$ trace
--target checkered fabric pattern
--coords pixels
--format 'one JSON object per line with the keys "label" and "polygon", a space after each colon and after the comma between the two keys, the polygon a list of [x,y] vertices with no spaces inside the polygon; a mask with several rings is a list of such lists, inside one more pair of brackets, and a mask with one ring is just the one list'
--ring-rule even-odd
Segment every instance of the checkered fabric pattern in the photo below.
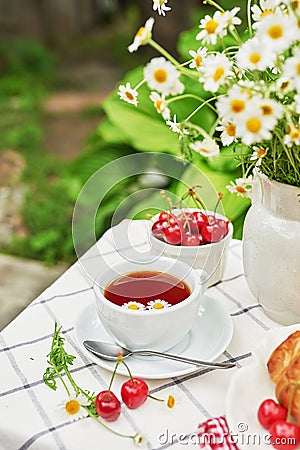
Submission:
{"label": "checkered fabric pattern", "polygon": [[[94,300],[91,279],[101,268],[97,259],[100,253],[106,264],[118,260],[122,253],[134,246],[135,251],[143,253],[148,245],[146,221],[124,221],[101,238],[99,242],[26,308],[0,335],[0,450],[84,450],[90,448],[127,450],[135,447],[133,440],[116,437],[89,418],[71,422],[63,416],[58,405],[66,399],[65,392],[61,386],[54,392],[43,383],[42,377],[47,365],[47,358],[50,348],[55,319],[62,327],[66,350],[76,356],[71,373],[82,388],[97,392],[107,388],[111,373],[97,365],[86,357],[75,342],[74,327],[78,317]],[[227,266],[223,280],[208,290],[209,296],[220,301],[232,320],[234,329],[233,339],[219,361],[236,361],[237,368],[226,370],[215,370],[201,367],[185,376],[149,381],[150,393],[160,398],[171,393],[179,400],[176,408],[169,410],[163,405],[150,399],[138,410],[129,410],[122,404],[122,413],[117,422],[111,424],[118,432],[129,434],[141,433],[147,438],[146,448],[153,450],[166,449],[199,448],[199,443],[191,439],[200,433],[197,424],[224,424],[224,419],[214,422],[211,418],[224,416],[226,395],[233,373],[251,360],[251,351],[260,341],[267,330],[278,326],[266,316],[248,289],[244,276],[241,255],[241,241],[232,240]],[[119,392],[125,377],[117,375],[114,391]],[[235,448],[231,447],[210,447],[215,448]]]}
{"label": "checkered fabric pattern", "polygon": [[223,416],[210,419],[200,424],[198,427],[199,447],[205,450],[234,450],[238,449],[234,442],[233,436],[231,435],[229,427],[225,417]]}

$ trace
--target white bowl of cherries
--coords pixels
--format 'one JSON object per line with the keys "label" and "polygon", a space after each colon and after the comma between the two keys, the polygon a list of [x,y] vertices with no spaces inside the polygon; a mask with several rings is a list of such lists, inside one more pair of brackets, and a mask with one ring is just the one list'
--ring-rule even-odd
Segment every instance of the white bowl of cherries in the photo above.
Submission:
{"label": "white bowl of cherries", "polygon": [[[166,256],[181,260],[196,269],[202,269],[209,275],[208,286],[215,284],[222,279],[224,272],[228,253],[228,249],[233,233],[233,226],[230,220],[223,215],[215,211],[207,210],[203,208],[175,208],[166,209],[166,210],[152,217],[150,221],[150,242],[152,251],[158,255]],[[199,202],[199,206],[203,204],[195,192],[194,188],[190,188],[188,192],[196,204]],[[219,194],[219,202],[223,197]]]}

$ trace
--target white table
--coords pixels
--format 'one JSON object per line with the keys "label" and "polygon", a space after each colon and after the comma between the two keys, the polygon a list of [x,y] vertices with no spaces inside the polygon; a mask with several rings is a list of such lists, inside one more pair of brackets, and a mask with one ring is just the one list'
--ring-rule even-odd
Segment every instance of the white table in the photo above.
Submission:
{"label": "white table", "polygon": [[[94,300],[91,284],[82,267],[88,267],[88,271],[99,270],[95,262],[98,254],[92,251],[85,254],[81,262],[77,262],[35,300],[11,323],[0,334],[0,450],[7,450],[84,450],[90,448],[127,450],[135,447],[133,441],[118,437],[107,431],[89,417],[71,423],[61,415],[61,410],[57,405],[67,398],[61,384],[55,393],[43,383],[42,376],[46,367],[46,356],[49,352],[55,320],[61,325],[67,351],[76,356],[71,373],[81,387],[96,392],[106,389],[111,373],[92,362],[79,349],[74,336],[74,326],[79,316]],[[148,380],[151,394],[162,397],[174,391],[178,402],[174,409],[168,411],[164,404],[150,400],[137,410],[129,410],[123,404],[121,417],[110,425],[118,431],[129,434],[140,433],[147,436],[147,449],[178,448],[198,448],[192,443],[184,444],[180,441],[183,435],[189,435],[197,429],[198,424],[209,418],[226,414],[225,403],[227,390],[234,372],[251,360],[251,352],[268,330],[279,326],[267,317],[248,289],[244,275],[241,257],[241,241],[232,240],[226,271],[222,282],[210,288],[207,293],[211,297],[219,300],[232,319],[234,330],[232,341],[218,360],[223,361],[237,361],[237,368],[226,370],[214,370],[199,368],[192,373],[179,377],[157,380]],[[114,245],[128,244],[122,239],[117,243],[110,229],[99,241],[97,248],[108,263],[119,258]],[[145,236],[145,221],[133,221],[129,226],[130,242],[142,252],[147,248]],[[125,377],[118,375],[113,390],[117,393]],[[118,236],[122,236],[122,228],[129,223],[125,221],[119,225]],[[166,431],[174,437],[166,442],[165,435]]]}

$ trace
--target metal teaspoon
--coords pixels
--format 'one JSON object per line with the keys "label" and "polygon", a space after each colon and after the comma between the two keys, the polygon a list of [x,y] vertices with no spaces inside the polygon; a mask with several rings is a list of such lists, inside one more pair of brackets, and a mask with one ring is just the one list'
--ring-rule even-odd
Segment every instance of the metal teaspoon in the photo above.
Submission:
{"label": "metal teaspoon", "polygon": [[132,355],[140,354],[160,357],[194,365],[208,367],[218,369],[224,369],[236,367],[236,363],[226,363],[210,362],[187,358],[185,357],[176,355],[149,350],[139,350],[131,351],[120,346],[116,344],[92,340],[85,340],[83,343],[84,347],[89,351],[101,358],[109,360],[116,361],[120,352],[124,359]]}

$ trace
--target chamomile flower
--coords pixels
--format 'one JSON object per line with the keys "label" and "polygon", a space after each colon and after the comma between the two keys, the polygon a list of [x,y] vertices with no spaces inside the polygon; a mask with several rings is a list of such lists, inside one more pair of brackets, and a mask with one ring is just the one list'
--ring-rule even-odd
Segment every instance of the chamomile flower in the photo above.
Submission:
{"label": "chamomile flower", "polygon": [[88,413],[83,406],[87,406],[90,404],[86,397],[81,394],[80,393],[77,397],[73,396],[68,397],[66,400],[59,405],[62,409],[64,417],[67,418],[72,421],[83,418],[88,416]]}
{"label": "chamomile flower", "polygon": [[284,110],[283,105],[272,99],[261,99],[257,104],[256,102],[257,107],[261,110],[264,121],[270,128],[274,128],[274,127],[278,120],[279,119],[283,116]]}
{"label": "chamomile flower", "polygon": [[227,91],[227,95],[218,99],[216,105],[219,115],[227,120],[234,120],[238,116],[243,113],[246,109],[247,104],[249,100],[252,96],[252,92],[249,88],[245,87],[241,87],[237,85],[235,85]]}
{"label": "chamomile flower", "polygon": [[237,26],[235,25],[240,25],[242,22],[240,18],[235,15],[240,11],[240,7],[234,7],[233,9],[229,11],[227,9],[223,14],[223,19],[225,22],[227,27],[229,27],[232,25]]}
{"label": "chamomile flower", "polygon": [[237,127],[237,136],[241,138],[242,142],[247,145],[251,145],[254,143],[260,142],[266,139],[271,139],[270,125],[269,125],[267,120],[265,120],[261,111],[256,108],[254,103],[253,107],[249,108],[241,117],[239,117],[236,123]]}
{"label": "chamomile flower", "polygon": [[147,440],[144,436],[139,433],[137,433],[133,438],[134,444],[139,447],[144,447],[146,444]]}
{"label": "chamomile flower", "polygon": [[262,46],[266,46],[270,52],[272,50],[279,53],[287,49],[292,43],[295,40],[299,37],[299,30],[295,16],[285,14],[280,12],[275,12],[274,14],[268,15],[261,20],[257,25],[257,36],[258,40],[262,43]]}
{"label": "chamomile flower", "polygon": [[252,189],[252,177],[249,177],[245,179],[243,178],[239,178],[234,181],[231,181],[229,186],[228,184],[226,187],[231,193],[234,193],[242,197],[249,197]]}
{"label": "chamomile flower", "polygon": [[137,49],[142,45],[146,45],[148,43],[152,36],[152,30],[154,23],[154,17],[153,19],[152,17],[148,19],[143,27],[140,27],[136,34],[132,43],[129,47],[128,45],[128,51],[131,53],[138,50]]}
{"label": "chamomile flower", "polygon": [[290,92],[294,89],[294,83],[291,79],[284,76],[283,76],[279,78],[278,78],[275,85],[276,89],[277,96],[280,98],[284,98],[285,95]]}
{"label": "chamomile flower", "polygon": [[170,88],[170,95],[172,95],[173,96],[182,94],[184,92],[185,86],[183,83],[181,83],[179,79],[174,82],[174,83]]}
{"label": "chamomile flower", "polygon": [[170,119],[170,110],[167,106],[167,103],[164,95],[160,96],[157,92],[151,92],[150,97],[150,98],[153,102],[157,112],[162,115],[162,117],[166,120]]}
{"label": "chamomile flower", "polygon": [[134,301],[130,301],[122,304],[122,308],[128,309],[131,310],[144,310],[145,308],[146,307],[142,304],[138,302]]}
{"label": "chamomile flower", "polygon": [[147,309],[152,310],[152,309],[159,310],[171,307],[171,304],[164,300],[160,299],[155,299],[157,300],[152,300],[147,303]]}
{"label": "chamomile flower", "polygon": [[253,149],[254,150],[249,160],[256,161],[256,166],[260,166],[263,158],[266,156],[268,149],[265,149],[261,147],[254,146]]}
{"label": "chamomile flower", "polygon": [[146,80],[150,89],[155,90],[165,95],[169,95],[176,84],[179,78],[180,74],[172,63],[168,61],[163,57],[156,57],[151,60],[144,68],[144,77]]}
{"label": "chamomile flower", "polygon": [[131,86],[129,82],[127,82],[125,86],[120,84],[118,94],[122,100],[135,106],[139,105],[138,104],[138,99],[137,101],[138,93],[135,89],[131,88]]}
{"label": "chamomile flower", "polygon": [[168,3],[168,0],[153,0],[153,10],[158,12],[159,15],[161,15],[165,16],[167,11],[170,11],[171,9],[172,8],[165,5]]}
{"label": "chamomile flower", "polygon": [[284,144],[288,146],[288,147],[292,147],[293,145],[300,146],[300,126],[292,125],[294,126],[289,126],[289,132],[284,137]]}
{"label": "chamomile flower", "polygon": [[293,56],[286,59],[283,69],[284,74],[287,79],[289,79],[293,80],[293,82],[297,90],[300,92],[300,50],[299,48],[295,50],[294,56]]}
{"label": "chamomile flower", "polygon": [[216,127],[216,130],[221,132],[220,138],[223,145],[226,146],[230,145],[234,140],[236,135],[236,128],[235,124],[231,121],[227,121],[223,119],[220,125]]}
{"label": "chamomile flower", "polygon": [[203,141],[197,141],[195,142],[190,144],[191,149],[201,154],[202,156],[210,158],[219,154],[220,150],[218,145],[212,138],[208,137],[208,138],[203,139]]}
{"label": "chamomile flower", "polygon": [[203,82],[204,89],[212,92],[216,92],[220,86],[225,83],[226,77],[232,75],[231,69],[232,65],[231,61],[223,54],[216,54],[207,56],[203,63],[201,71],[200,81]]}
{"label": "chamomile flower", "polygon": [[207,48],[205,47],[199,47],[197,51],[190,50],[189,53],[192,56],[193,60],[189,65],[190,68],[195,68],[199,71],[205,58],[207,54]]}
{"label": "chamomile flower", "polygon": [[276,53],[267,47],[262,45],[260,41],[256,38],[252,38],[245,42],[239,49],[236,55],[236,60],[239,67],[243,69],[258,70],[262,71],[274,64],[276,57]]}
{"label": "chamomile flower", "polygon": [[175,113],[172,121],[171,119],[170,119],[166,121],[166,123],[170,128],[172,132],[178,133],[181,138],[186,134],[188,134],[188,130],[187,130],[181,126],[180,122],[177,122],[177,117]]}
{"label": "chamomile flower", "polygon": [[[253,21],[257,22],[261,20],[266,16],[274,13],[275,9],[278,5],[279,4],[278,0],[260,0],[258,4],[251,6],[252,17]],[[256,22],[252,25],[254,29],[255,29],[257,25]]]}
{"label": "chamomile flower", "polygon": [[203,29],[196,35],[196,40],[201,40],[203,43],[215,45],[217,41],[218,37],[223,37],[227,34],[226,27],[226,19],[224,16],[224,14],[219,11],[216,11],[213,16],[206,15],[200,22],[199,28]]}

